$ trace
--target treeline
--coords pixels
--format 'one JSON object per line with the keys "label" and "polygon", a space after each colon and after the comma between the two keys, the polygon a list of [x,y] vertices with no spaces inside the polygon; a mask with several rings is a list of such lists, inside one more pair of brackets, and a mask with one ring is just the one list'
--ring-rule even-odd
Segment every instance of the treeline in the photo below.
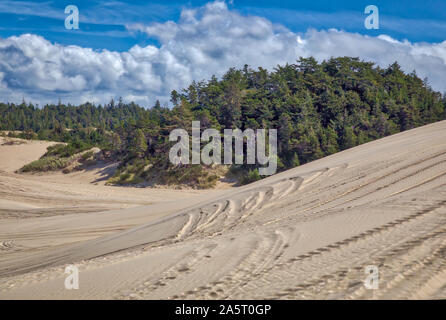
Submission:
{"label": "treeline", "polygon": [[80,106],[66,105],[59,102],[57,105],[46,105],[40,109],[31,103],[27,104],[23,101],[20,105],[0,103],[0,113],[1,119],[0,126],[0,130],[18,130],[22,131],[31,130],[38,133],[38,132],[60,128],[78,129],[91,127],[102,128],[108,130],[112,130],[118,126],[123,122],[133,119],[141,118],[146,113],[145,109],[133,103],[124,104],[121,98],[116,104],[113,99],[108,105],[102,106],[96,106],[90,103],[86,103]]}
{"label": "treeline", "polygon": [[[114,180],[132,183],[163,177],[165,183],[183,183],[210,186],[216,179],[213,174],[206,176],[201,166],[174,167],[167,159],[169,148],[173,144],[167,140],[171,129],[182,128],[191,131],[191,120],[200,120],[202,130],[207,128],[278,129],[278,169],[283,170],[392,134],[446,118],[446,97],[432,90],[426,80],[421,80],[415,73],[405,74],[396,62],[387,68],[381,68],[357,58],[341,57],[318,63],[314,58],[300,58],[296,63],[277,67],[272,73],[262,68],[254,70],[246,66],[242,69],[231,69],[220,79],[213,77],[207,81],[195,82],[180,92],[172,91],[171,96],[172,108],[162,107],[158,101],[150,110],[142,108],[133,103],[113,102],[105,106],[96,106],[87,103],[78,107],[60,104],[37,108],[29,104],[0,104],[0,130],[31,131],[39,138],[63,141],[81,140],[112,150],[123,161]],[[245,183],[258,179],[257,165],[232,165],[232,172],[241,172]],[[197,182],[198,177],[205,177],[205,183]]]}
{"label": "treeline", "polygon": [[109,146],[109,141],[106,132],[111,132],[117,127],[140,118],[146,113],[145,109],[133,103],[124,104],[121,99],[116,103],[112,100],[107,106],[98,106],[88,103],[79,106],[67,105],[60,103],[56,105],[46,105],[41,108],[35,106],[31,103],[27,104],[23,101],[20,105],[0,103],[0,130],[13,130],[22,131],[20,137],[28,139],[34,139],[58,141],[65,142],[73,142],[80,144],[92,145],[105,147]]}

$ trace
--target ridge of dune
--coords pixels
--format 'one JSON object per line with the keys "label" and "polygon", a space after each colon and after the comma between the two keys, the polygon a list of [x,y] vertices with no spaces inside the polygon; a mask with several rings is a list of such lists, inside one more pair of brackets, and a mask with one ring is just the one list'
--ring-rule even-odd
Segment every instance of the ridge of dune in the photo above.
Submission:
{"label": "ridge of dune", "polygon": [[[98,237],[80,237],[75,242],[61,243],[48,249],[33,247],[25,241],[27,236],[16,221],[17,231],[5,235],[5,229],[0,228],[0,250],[11,252],[6,259],[0,257],[0,299],[6,298],[163,299],[167,298],[198,299],[295,299],[324,298],[367,299],[425,297],[446,298],[446,292],[446,156],[446,120],[371,142],[292,169],[243,187],[202,193],[191,197],[183,191],[177,193],[178,198],[138,207],[95,213],[97,226],[108,223],[109,232]],[[80,269],[80,290],[64,289],[64,266],[75,263]],[[364,286],[365,268],[371,265],[378,267],[380,274],[380,290],[369,290]],[[41,218],[55,223],[51,232],[58,233],[74,219],[74,215]],[[135,218],[134,224],[123,225],[126,216]],[[112,216],[118,217],[119,223],[105,222]],[[86,222],[91,214],[85,213]]]}

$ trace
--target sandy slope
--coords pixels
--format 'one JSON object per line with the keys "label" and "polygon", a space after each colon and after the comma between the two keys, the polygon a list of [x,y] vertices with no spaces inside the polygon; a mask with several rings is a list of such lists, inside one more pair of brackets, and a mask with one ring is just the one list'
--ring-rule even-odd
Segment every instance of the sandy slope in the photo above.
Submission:
{"label": "sandy slope", "polygon": [[[446,125],[444,121],[369,143],[293,169],[241,188],[204,193],[193,197],[187,192],[179,192],[177,201],[156,202],[151,205],[117,210],[22,219],[5,219],[0,222],[0,236],[5,254],[0,258],[0,298],[115,298],[119,299],[198,298],[254,298],[349,298],[353,299],[374,298],[446,298]],[[64,267],[74,262],[80,269],[80,290],[65,290],[64,285]],[[365,267],[371,265],[379,267],[379,290],[369,290],[364,287]],[[76,228],[71,227],[79,218],[83,221],[94,220],[94,230],[107,229],[108,234],[101,236],[75,234],[77,229],[83,232],[88,229],[82,222]],[[32,179],[21,178],[16,188],[23,188],[23,197],[27,197]],[[91,206],[101,205],[108,200],[105,194],[101,194]],[[72,201],[86,199],[86,194],[72,194]],[[1,180],[17,178],[13,174],[5,173]],[[139,215],[145,212],[150,216],[145,224]],[[130,223],[126,226],[124,216],[128,216]],[[57,245],[52,245],[52,237],[56,239]]]}
{"label": "sandy slope", "polygon": [[[200,201],[200,197],[208,195],[209,192],[132,188],[105,186],[105,181],[112,173],[116,164],[101,163],[85,171],[77,171],[69,174],[57,173],[35,174],[16,174],[15,170],[43,155],[52,143],[40,141],[26,141],[18,139],[0,138],[0,263],[5,261],[10,262],[16,257],[27,256],[36,252],[42,252],[71,243],[97,238],[104,235],[123,230],[157,219]],[[4,145],[3,142],[13,140],[22,143],[15,145]],[[123,208],[128,208],[124,211],[119,211]]]}

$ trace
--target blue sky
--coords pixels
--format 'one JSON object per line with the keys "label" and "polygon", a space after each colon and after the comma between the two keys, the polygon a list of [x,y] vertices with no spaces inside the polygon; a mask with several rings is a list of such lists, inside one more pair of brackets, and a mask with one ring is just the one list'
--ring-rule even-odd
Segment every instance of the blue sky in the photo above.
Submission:
{"label": "blue sky", "polygon": [[[330,1],[326,0],[283,1],[257,0],[160,1],[137,0],[131,1],[69,0],[58,1],[50,0],[24,1],[0,0],[0,101],[19,102],[23,99],[41,104],[61,101],[77,104],[88,101],[103,104],[118,97],[151,107],[157,99],[168,105],[171,91],[187,87],[191,82],[209,79],[213,75],[220,77],[231,67],[241,68],[245,63],[254,68],[261,67],[271,70],[278,65],[295,62],[300,56],[307,57],[312,56],[320,61],[338,56],[354,56],[386,68],[396,60],[406,72],[416,71],[421,78],[428,77],[430,86],[441,92],[446,92],[446,1],[419,0],[405,1],[383,0]],[[379,8],[380,29],[370,31],[364,27],[365,7],[372,4]],[[65,30],[66,5],[76,5],[80,13],[80,30]]]}
{"label": "blue sky", "polygon": [[[178,21],[182,8],[192,8],[202,6],[209,1],[150,1],[144,0],[122,1],[76,0],[51,1],[47,0],[28,1],[2,0],[0,4],[0,19],[2,23],[0,30],[1,37],[30,33],[40,35],[51,41],[66,45],[72,44],[97,49],[124,51],[136,44],[143,46],[149,44],[157,44],[156,40],[142,33],[128,31],[126,25],[136,23],[150,24],[155,22]],[[241,14],[262,16],[275,23],[281,24],[295,32],[303,32],[309,28],[324,29],[334,28],[363,34],[376,35],[383,33],[400,40],[407,39],[411,41],[442,42],[446,36],[446,1],[420,0],[401,1],[387,0],[369,0],[341,1],[319,0],[291,0],[282,1],[260,0],[236,0],[227,3],[230,9],[238,10]],[[370,4],[378,5],[380,13],[380,30],[366,30],[363,25],[364,17],[364,8]],[[76,31],[64,29],[64,7],[70,4],[76,5],[80,12],[80,29]]]}

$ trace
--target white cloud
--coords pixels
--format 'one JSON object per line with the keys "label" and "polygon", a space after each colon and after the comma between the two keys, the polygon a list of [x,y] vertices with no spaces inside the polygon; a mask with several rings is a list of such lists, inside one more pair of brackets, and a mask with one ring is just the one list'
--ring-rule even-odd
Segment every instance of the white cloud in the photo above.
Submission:
{"label": "white cloud", "polygon": [[220,76],[231,67],[242,67],[245,63],[255,67],[260,66],[271,69],[279,64],[292,63],[300,56],[313,56],[320,61],[334,56],[353,56],[372,61],[385,67],[397,60],[406,72],[416,71],[420,77],[428,77],[432,86],[437,90],[446,91],[446,42],[434,44],[399,41],[385,35],[373,37],[331,29],[324,31],[310,30],[302,34],[296,34],[259,16],[244,16],[233,10],[229,10],[224,2],[214,2],[197,9],[184,9],[178,22],[155,23],[147,26],[139,24],[128,26],[130,30],[144,32],[160,41],[160,47],[150,46],[143,47],[135,46],[126,52],[97,51],[87,48],[54,44],[39,36],[28,34],[0,40],[0,100],[19,101],[23,98],[41,103],[56,102],[60,96],[64,102],[79,103],[87,100],[104,103],[115,97],[121,96],[127,101],[131,100],[146,105],[152,105],[156,97],[167,103],[171,90],[187,87],[192,80],[207,79],[214,74]]}

